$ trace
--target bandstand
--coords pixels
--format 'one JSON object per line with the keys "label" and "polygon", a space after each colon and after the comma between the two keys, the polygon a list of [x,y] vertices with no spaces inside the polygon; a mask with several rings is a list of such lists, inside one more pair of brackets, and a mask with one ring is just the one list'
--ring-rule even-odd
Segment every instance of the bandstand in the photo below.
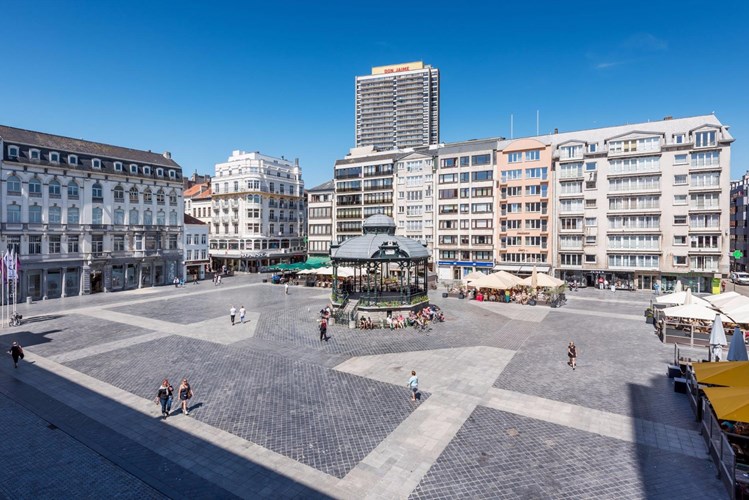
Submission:
{"label": "bandstand", "polygon": [[386,314],[396,310],[410,309],[418,305],[424,305],[428,300],[427,270],[429,255],[427,248],[419,241],[395,235],[396,226],[392,218],[382,215],[375,215],[366,219],[362,226],[364,235],[346,240],[338,245],[331,245],[331,264],[333,268],[332,298],[335,306],[342,307],[348,302],[354,303],[357,308],[375,313],[379,311]]}

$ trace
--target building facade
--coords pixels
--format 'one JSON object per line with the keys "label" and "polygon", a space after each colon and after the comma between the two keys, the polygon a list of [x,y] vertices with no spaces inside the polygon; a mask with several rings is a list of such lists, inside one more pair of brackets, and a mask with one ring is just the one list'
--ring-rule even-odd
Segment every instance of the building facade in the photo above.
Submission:
{"label": "building facade", "polygon": [[[730,233],[731,237],[730,248],[730,271],[746,271],[749,267],[749,219],[749,173],[745,173],[740,180],[731,181],[730,186]],[[738,258],[734,257],[734,253],[738,249],[742,255]]]}
{"label": "building facade", "polygon": [[246,152],[237,150],[223,163],[216,164],[211,186],[212,198],[211,207],[210,254],[214,270],[225,266],[236,271],[257,272],[261,267],[283,262],[296,262],[304,259],[305,253],[306,212],[302,171],[297,160],[293,161],[264,155],[258,152]]}
{"label": "building facade", "polygon": [[2,246],[16,248],[20,255],[21,267],[18,299],[41,299],[136,288],[170,283],[182,270],[183,213],[181,168],[168,153],[160,154],[9,127],[0,126],[0,218]]}
{"label": "building facade", "polygon": [[182,274],[185,281],[198,280],[203,280],[210,269],[209,248],[209,224],[202,221],[187,214],[184,214],[184,270]]}
{"label": "building facade", "polygon": [[440,103],[440,89],[439,70],[421,62],[413,62],[387,66],[373,67],[370,75],[356,77],[356,147],[373,146],[379,151],[401,149],[439,143]]}
{"label": "building facade", "polygon": [[396,224],[396,234],[417,240],[426,245],[432,256],[434,248],[434,219],[433,215],[435,194],[434,187],[434,176],[436,156],[432,150],[423,150],[404,154],[397,159],[395,171],[394,192],[394,220]]}
{"label": "building facade", "polygon": [[307,233],[307,255],[326,256],[330,255],[330,248],[333,237],[333,213],[335,209],[335,182],[331,180],[306,191],[307,201],[307,218],[308,222]]}
{"label": "building facade", "polygon": [[212,208],[212,195],[210,183],[199,183],[188,188],[183,192],[185,213],[193,217],[210,226],[213,217]]}

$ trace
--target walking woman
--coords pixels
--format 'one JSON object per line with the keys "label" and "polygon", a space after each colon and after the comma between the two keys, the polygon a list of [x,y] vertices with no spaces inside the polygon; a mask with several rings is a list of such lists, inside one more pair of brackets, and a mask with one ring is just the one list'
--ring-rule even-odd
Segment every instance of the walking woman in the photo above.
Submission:
{"label": "walking woman", "polygon": [[179,387],[178,392],[181,404],[182,412],[185,415],[189,415],[189,411],[187,406],[188,402],[193,396],[193,392],[187,379],[185,377],[182,381]]}
{"label": "walking woman", "polygon": [[8,352],[11,354],[14,364],[15,368],[18,368],[18,364],[19,358],[22,359],[24,358],[24,353],[22,348],[16,340],[12,344],[11,348]]}
{"label": "walking woman", "polygon": [[568,364],[568,365],[572,367],[573,371],[575,370],[577,353],[576,348],[574,342],[570,341],[568,347],[567,354],[569,359]]}
{"label": "walking woman", "polygon": [[161,404],[162,411],[162,415],[164,419],[168,418],[169,414],[171,410],[173,389],[168,380],[169,379],[164,379],[162,383],[157,392],[157,403]]}

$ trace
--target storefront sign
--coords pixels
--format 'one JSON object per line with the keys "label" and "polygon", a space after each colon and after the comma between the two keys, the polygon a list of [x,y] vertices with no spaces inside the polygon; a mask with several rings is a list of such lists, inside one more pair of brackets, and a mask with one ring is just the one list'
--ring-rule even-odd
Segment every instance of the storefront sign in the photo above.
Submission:
{"label": "storefront sign", "polygon": [[492,267],[495,265],[490,262],[481,262],[459,261],[438,261],[438,266],[448,266],[471,267]]}

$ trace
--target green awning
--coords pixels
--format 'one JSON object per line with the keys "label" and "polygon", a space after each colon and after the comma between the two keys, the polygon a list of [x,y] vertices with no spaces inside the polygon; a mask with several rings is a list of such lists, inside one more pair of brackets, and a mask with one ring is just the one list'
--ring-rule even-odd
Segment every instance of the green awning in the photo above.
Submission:
{"label": "green awning", "polygon": [[330,258],[327,256],[309,256],[306,262],[308,269],[314,269],[326,266],[330,264]]}

